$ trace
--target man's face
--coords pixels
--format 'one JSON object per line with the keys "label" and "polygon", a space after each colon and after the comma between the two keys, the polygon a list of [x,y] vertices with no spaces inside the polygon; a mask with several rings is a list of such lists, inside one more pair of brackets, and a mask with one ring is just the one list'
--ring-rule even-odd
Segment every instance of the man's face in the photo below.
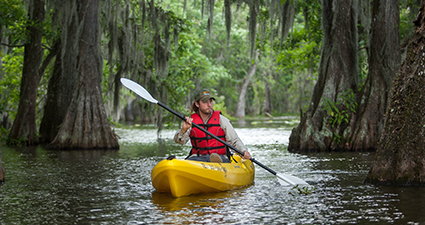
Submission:
{"label": "man's face", "polygon": [[203,114],[210,115],[213,110],[213,104],[214,104],[212,99],[209,99],[205,101],[200,101],[195,103],[198,108],[199,108],[199,112]]}

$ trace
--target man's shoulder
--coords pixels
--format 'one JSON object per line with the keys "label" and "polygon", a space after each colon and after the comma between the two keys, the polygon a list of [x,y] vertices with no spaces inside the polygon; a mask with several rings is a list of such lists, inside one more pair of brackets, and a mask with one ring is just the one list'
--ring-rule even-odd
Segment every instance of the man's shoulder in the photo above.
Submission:
{"label": "man's shoulder", "polygon": [[221,113],[220,115],[220,121],[227,122],[227,123],[231,123],[229,119],[223,115]]}

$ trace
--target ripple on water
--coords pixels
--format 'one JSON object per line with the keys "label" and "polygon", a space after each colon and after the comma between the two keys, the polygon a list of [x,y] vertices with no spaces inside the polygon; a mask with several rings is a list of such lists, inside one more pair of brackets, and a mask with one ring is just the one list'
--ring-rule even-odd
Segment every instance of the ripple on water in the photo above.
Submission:
{"label": "ripple on water", "polygon": [[184,159],[190,147],[173,143],[174,130],[165,130],[162,135],[162,139],[157,139],[156,130],[148,129],[133,129],[121,128],[115,130],[121,137],[119,151],[48,151],[41,148],[33,149],[14,149],[2,147],[3,165],[6,170],[6,184],[0,187],[0,195],[2,202],[0,217],[0,224],[96,224],[103,223],[126,224],[200,224],[208,223],[219,224],[288,224],[392,223],[425,222],[420,207],[425,205],[424,188],[382,187],[363,184],[374,154],[370,153],[322,153],[305,155],[290,153],[286,150],[291,128],[257,128],[237,128],[238,134],[256,159],[279,173],[295,175],[307,181],[315,188],[310,195],[299,194],[297,189],[280,186],[275,176],[257,166],[256,171],[255,183],[242,189],[225,192],[204,194],[175,198],[169,195],[155,192],[150,180],[150,172],[157,162],[172,154]]}

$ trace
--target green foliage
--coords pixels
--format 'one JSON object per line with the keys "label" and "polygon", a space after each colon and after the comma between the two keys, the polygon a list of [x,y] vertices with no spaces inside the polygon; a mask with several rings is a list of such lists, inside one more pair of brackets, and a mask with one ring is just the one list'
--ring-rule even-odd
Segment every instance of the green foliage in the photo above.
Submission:
{"label": "green foliage", "polygon": [[[356,113],[357,101],[356,103],[353,90],[351,89],[343,93],[338,99],[341,99],[336,102],[331,101],[328,97],[324,97],[324,103],[323,101],[324,110],[326,110],[330,116],[329,123],[332,127],[336,127],[344,123],[348,124],[351,113]],[[336,132],[334,132],[334,139],[338,144],[342,136]]]}
{"label": "green foliage", "polygon": [[27,144],[28,140],[25,138],[14,139],[10,139],[6,137],[2,137],[2,139],[6,140],[7,144],[7,145],[11,146],[20,147],[27,146]]}
{"label": "green foliage", "polygon": [[292,192],[289,192],[289,194],[293,195],[297,194],[302,195],[311,195],[316,188],[312,186],[307,186],[299,187],[299,185],[295,185],[297,186],[292,187],[292,190],[296,190],[297,191],[296,193]]}
{"label": "green foliage", "polygon": [[221,111],[221,114],[226,117],[230,119],[232,117],[228,114],[225,104],[224,106],[224,101],[219,101],[215,103],[214,106],[214,110]]}
{"label": "green foliage", "polygon": [[15,54],[8,54],[3,57],[3,65],[2,69],[4,76],[0,81],[0,114],[7,113],[12,120],[14,120],[17,112],[19,101],[20,92],[21,76],[23,63],[23,48],[18,48],[20,49],[16,49]]}
{"label": "green foliage", "polygon": [[114,121],[112,117],[108,117],[108,120],[109,124],[119,128],[123,127],[121,125],[121,124],[115,121]]}
{"label": "green foliage", "polygon": [[8,130],[2,126],[0,126],[0,142],[5,143],[7,140],[7,138],[9,134],[9,130]]}
{"label": "green foliage", "polygon": [[330,123],[332,127],[342,124],[343,122],[348,123],[349,123],[349,119],[350,115],[351,112],[356,113],[357,102],[356,102],[354,97],[354,93],[352,89],[349,89],[349,90],[345,92],[340,96],[339,101],[335,102],[331,101],[328,97],[324,97],[324,101],[323,106],[324,106],[324,110],[326,110],[331,117],[329,123]]}
{"label": "green foliage", "polygon": [[414,28],[413,30],[414,25],[412,22],[416,16],[418,12],[419,8],[418,1],[414,0],[408,0],[404,1],[400,1],[400,23],[399,21],[400,27],[399,25],[400,41],[402,42],[404,38],[405,38],[413,34]]}

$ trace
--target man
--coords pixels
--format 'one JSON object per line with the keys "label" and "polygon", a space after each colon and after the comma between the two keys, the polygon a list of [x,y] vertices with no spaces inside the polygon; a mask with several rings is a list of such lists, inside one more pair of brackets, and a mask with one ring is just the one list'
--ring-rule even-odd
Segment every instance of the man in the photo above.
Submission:
{"label": "man", "polygon": [[226,146],[197,128],[192,128],[192,122],[193,122],[199,125],[224,141],[244,152],[243,159],[250,159],[251,156],[247,149],[238,136],[229,120],[220,113],[220,111],[213,111],[213,104],[215,99],[207,89],[202,90],[197,92],[192,103],[192,109],[195,113],[190,116],[192,117],[186,117],[186,121],[184,121],[181,129],[176,134],[174,138],[175,142],[184,145],[190,140],[192,145],[192,148],[188,159],[191,160],[222,163],[220,162],[230,162],[227,152]]}

